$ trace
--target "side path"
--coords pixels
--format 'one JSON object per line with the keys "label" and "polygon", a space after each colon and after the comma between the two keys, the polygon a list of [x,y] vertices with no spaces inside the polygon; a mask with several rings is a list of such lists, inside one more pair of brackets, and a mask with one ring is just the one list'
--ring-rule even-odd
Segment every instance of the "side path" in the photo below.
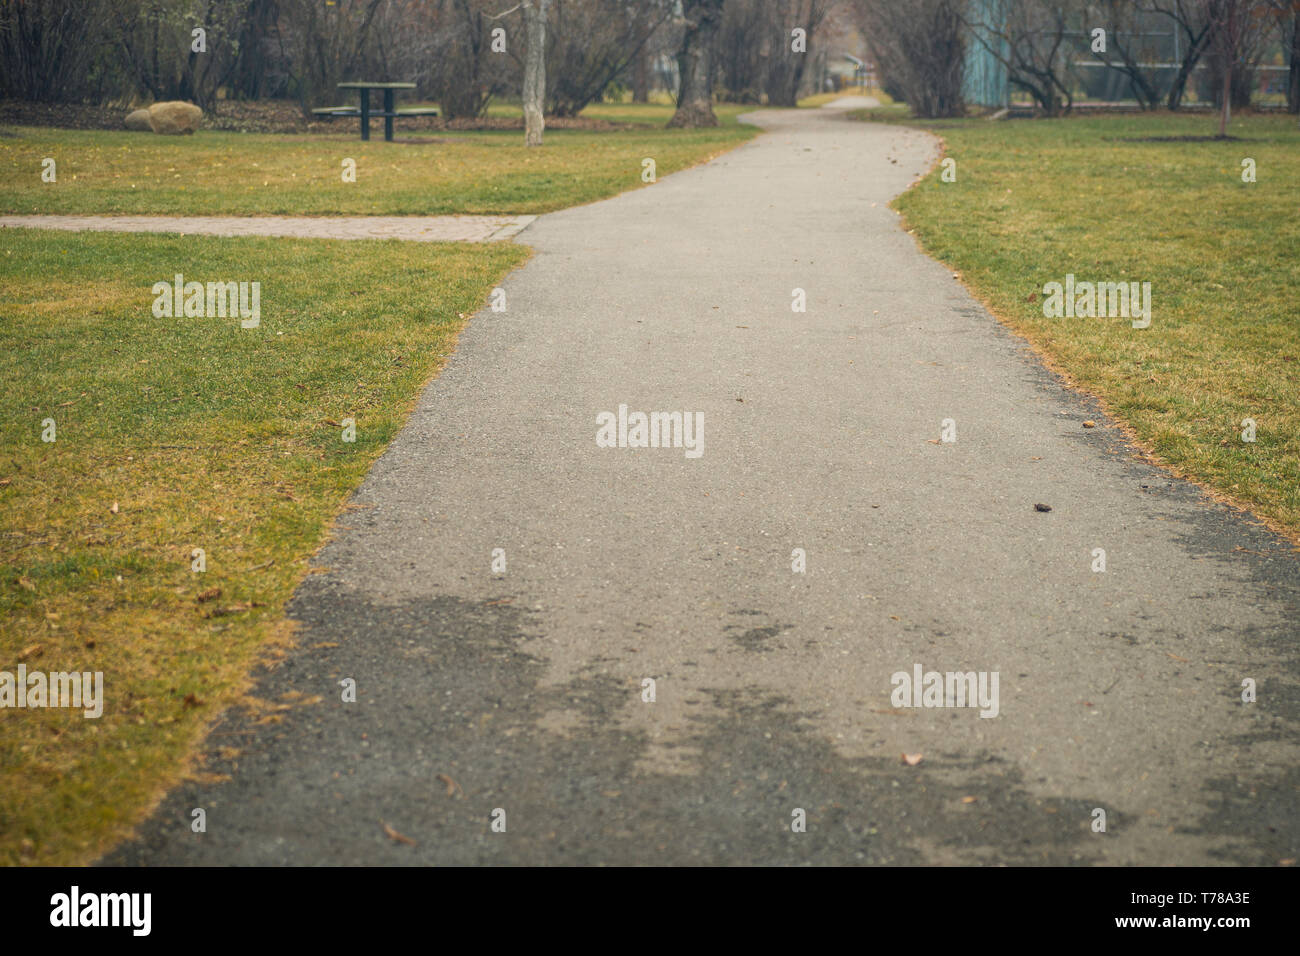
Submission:
{"label": "side path", "polygon": [[[1284,542],[1134,457],[1092,403],[1066,390],[901,230],[887,203],[934,160],[935,141],[919,131],[848,122],[834,110],[763,112],[767,135],[653,187],[541,218],[526,233],[538,255],[506,281],[507,312],[476,315],[448,365],[368,479],[290,610],[302,625],[300,650],[261,680],[261,694],[324,696],[273,725],[226,724],[246,742],[234,761],[211,760],[229,782],[179,787],[134,841],[108,856],[115,863],[940,863],[1275,864],[1297,853],[1297,562]],[[988,718],[975,708],[895,708],[892,675],[916,669],[984,674]],[[690,447],[599,447],[598,415],[642,412],[702,413]],[[189,831],[191,808],[206,808],[208,832]],[[356,680],[357,702],[341,701],[340,681]],[[956,423],[956,443],[938,442],[945,418]],[[1241,702],[1244,679],[1257,682],[1259,701]],[[1107,572],[1092,571],[1095,548],[1106,550]]]}
{"label": "side path", "polygon": [[21,227],[86,231],[154,232],[224,236],[274,236],[329,239],[397,239],[411,241],[454,241],[475,242],[498,241],[512,238],[529,225],[536,216],[405,216],[273,217],[17,215],[0,216],[0,227]]}

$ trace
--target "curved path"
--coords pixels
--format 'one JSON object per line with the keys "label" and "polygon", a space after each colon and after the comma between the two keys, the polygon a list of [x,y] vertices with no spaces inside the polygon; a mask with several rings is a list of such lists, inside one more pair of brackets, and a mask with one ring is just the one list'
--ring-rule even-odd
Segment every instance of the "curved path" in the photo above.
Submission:
{"label": "curved path", "polygon": [[[261,694],[324,696],[269,727],[229,718],[219,742],[245,741],[226,783],[182,786],[111,863],[1272,863],[1297,856],[1296,646],[1300,574],[1284,542],[1136,458],[1094,405],[1064,388],[900,228],[887,203],[935,159],[935,141],[919,131],[848,121],[834,110],[760,113],[767,134],[713,161],[617,198],[541,217],[522,236],[538,254],[504,283],[508,311],[476,315],[406,427],[370,476],[290,608],[302,626],[300,650],[261,679]],[[997,716],[969,708],[895,708],[892,675],[924,671],[998,674]],[[597,447],[597,416],[628,411],[703,413],[702,455],[679,448]],[[208,833],[191,834],[189,809],[206,808]],[[357,703],[340,701],[343,679],[357,681]],[[956,443],[938,442],[945,418],[956,422]],[[1106,550],[1107,571],[1093,572],[1095,548]],[[806,552],[806,572],[792,571],[794,549]],[[791,311],[796,288],[806,293],[806,312]],[[1260,699],[1241,702],[1248,677]]]}

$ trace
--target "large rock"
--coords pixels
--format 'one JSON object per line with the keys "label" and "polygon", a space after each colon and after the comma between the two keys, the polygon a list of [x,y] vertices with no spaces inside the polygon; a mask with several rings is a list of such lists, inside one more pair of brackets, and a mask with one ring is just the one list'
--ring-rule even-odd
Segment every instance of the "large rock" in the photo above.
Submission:
{"label": "large rock", "polygon": [[124,123],[126,129],[134,131],[152,131],[149,110],[145,109],[138,109],[125,116]]}
{"label": "large rock", "polygon": [[151,127],[155,133],[176,135],[181,134],[192,134],[197,130],[202,117],[202,110],[195,105],[182,101],[171,101],[153,104],[148,110]]}

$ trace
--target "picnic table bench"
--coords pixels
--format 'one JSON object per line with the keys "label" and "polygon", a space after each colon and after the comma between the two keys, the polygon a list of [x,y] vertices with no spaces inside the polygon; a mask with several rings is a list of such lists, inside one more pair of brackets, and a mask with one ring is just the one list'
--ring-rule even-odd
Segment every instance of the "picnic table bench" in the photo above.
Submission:
{"label": "picnic table bench", "polygon": [[[360,108],[344,106],[316,108],[311,111],[315,115],[330,119],[341,117],[360,117],[361,140],[370,140],[369,122],[371,117],[384,117],[385,140],[391,142],[393,138],[393,118],[419,116],[437,116],[439,111],[435,108],[416,108],[394,109],[394,94],[396,90],[416,89],[415,83],[389,82],[351,81],[337,84],[338,88],[360,90]],[[380,90],[383,94],[383,110],[374,112],[370,108],[370,90]]]}

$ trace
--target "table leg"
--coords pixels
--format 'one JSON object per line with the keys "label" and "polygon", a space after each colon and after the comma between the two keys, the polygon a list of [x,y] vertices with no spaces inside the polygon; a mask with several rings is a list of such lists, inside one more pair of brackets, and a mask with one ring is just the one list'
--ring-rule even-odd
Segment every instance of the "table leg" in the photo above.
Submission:
{"label": "table leg", "polygon": [[391,89],[384,89],[383,103],[384,103],[385,140],[389,142],[393,141],[393,116],[391,115],[394,111],[394,91]]}
{"label": "table leg", "polygon": [[370,137],[370,128],[369,126],[370,118],[369,89],[363,87],[360,91],[360,110],[361,140],[368,141]]}

